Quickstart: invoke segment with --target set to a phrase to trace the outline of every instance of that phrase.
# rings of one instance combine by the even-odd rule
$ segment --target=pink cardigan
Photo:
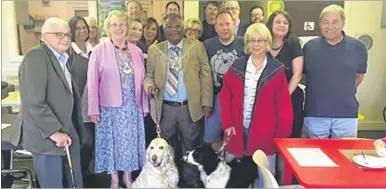
[[[120,75],[118,65],[115,54],[114,47],[110,40],[96,46],[93,50],[89,60],[87,77],[88,89],[88,115],[100,115],[100,106],[107,107],[117,107],[121,106],[123,102]],[[131,54],[134,68],[135,94],[136,102],[142,109],[145,117],[149,111],[149,105],[148,98],[144,90],[144,80],[145,76],[144,59],[142,51],[136,46],[130,43],[128,45],[128,49]]]

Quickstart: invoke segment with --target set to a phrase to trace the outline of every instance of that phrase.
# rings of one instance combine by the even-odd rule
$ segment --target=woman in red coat
[[[264,24],[256,23],[248,27],[244,37],[244,50],[247,55],[240,58],[236,61],[224,76],[223,81],[223,87],[220,93],[220,100],[222,108],[221,113],[223,128],[226,136],[230,137],[227,147],[227,153],[234,157],[252,156],[255,151],[259,149],[263,150],[269,157],[271,168],[271,172],[275,175],[275,159],[276,149],[274,145],[274,138],[285,138],[291,135],[293,115],[291,100],[288,88],[283,65],[277,60],[273,58],[269,52],[272,42],[272,38],[269,30]]]

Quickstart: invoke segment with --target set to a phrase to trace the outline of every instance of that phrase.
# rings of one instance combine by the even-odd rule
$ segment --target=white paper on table
[[[299,164],[300,166],[307,167],[338,167],[338,165],[333,161],[319,148],[288,148],[288,150],[294,158]]]
[[[1,129],[4,129],[12,125],[10,124],[6,124],[2,123],[1,125]]]

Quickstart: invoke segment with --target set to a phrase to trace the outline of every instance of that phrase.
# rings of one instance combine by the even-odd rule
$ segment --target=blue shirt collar
[[[62,54],[60,54],[57,52],[52,48],[48,45],[47,46],[53,53],[59,62],[62,66],[67,64],[67,62],[69,58],[69,56],[67,52],[65,52]]]
[[[181,51],[182,49],[183,43],[183,39],[176,45],[174,45],[169,42],[168,40],[167,44],[168,42],[168,48],[170,51],[170,48],[175,47],[179,47]]]

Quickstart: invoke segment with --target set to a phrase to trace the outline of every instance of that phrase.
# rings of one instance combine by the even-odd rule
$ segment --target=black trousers
[[[84,176],[89,176],[90,172],[90,165],[93,155],[93,153],[95,149],[95,124],[91,122],[86,122],[88,123],[84,123],[84,124],[86,131],[87,133],[88,131],[90,137],[85,144],[82,145],[80,150],[81,160],[81,168],[84,179],[86,177]]]
[[[153,139],[157,137],[156,130],[156,123],[155,123],[149,113],[144,119],[145,133],[146,143],[146,147],[148,147],[150,143]]]
[[[293,93],[291,97],[292,102],[294,119],[293,122],[292,132],[290,137],[293,138],[300,138],[303,126],[304,118],[304,110],[303,106],[304,100],[304,93],[302,89],[298,87],[297,87]]]
[[[3,166],[2,164],[2,169],[10,169],[11,161],[11,150],[1,150],[2,160]]]
[[[179,171],[180,179],[179,183],[180,187],[189,187],[194,188],[200,184],[200,177],[199,172],[196,166],[185,163],[181,160],[183,155],[186,151],[190,151],[194,149],[198,146],[202,144],[203,140],[203,134],[204,130],[203,125],[203,119],[193,122],[190,116],[188,105],[178,106],[169,105],[164,103],[162,109],[162,116],[160,125],[162,137],[167,140],[169,144],[173,147],[175,155],[175,162]]]

